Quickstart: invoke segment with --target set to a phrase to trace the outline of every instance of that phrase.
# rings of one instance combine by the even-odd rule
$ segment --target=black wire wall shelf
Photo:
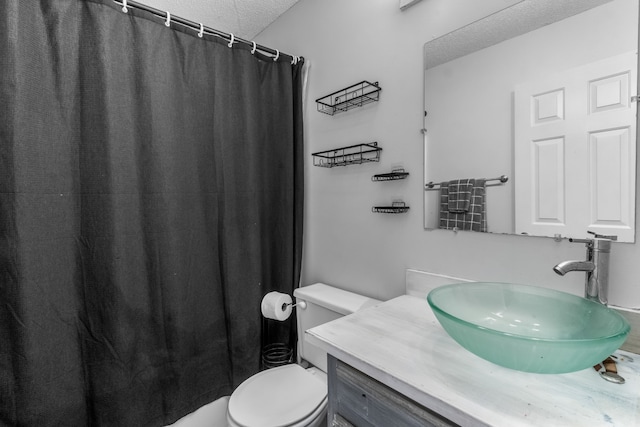
[[[345,166],[355,164],[359,164],[379,161],[382,148],[377,146],[377,142],[371,142],[344,147],[313,153],[314,162],[314,166],[330,168],[338,166]]]
[[[404,179],[410,174],[403,169],[394,169],[391,173],[379,174],[372,176],[372,181],[384,181],[399,180]]]
[[[316,100],[318,111],[330,115],[347,111],[353,108],[359,107],[379,100],[381,89],[378,85],[378,82],[371,83],[366,80],[332,93]]]
[[[383,213],[394,214],[405,213],[409,211],[410,207],[406,206],[404,202],[393,202],[391,206],[376,206],[372,207],[372,212],[377,213]]]

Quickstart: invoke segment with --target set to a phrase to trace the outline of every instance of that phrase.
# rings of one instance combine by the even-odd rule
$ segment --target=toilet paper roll
[[[262,315],[266,318],[282,321],[286,320],[291,315],[292,309],[292,299],[290,295],[274,291],[266,294],[262,300],[261,307]]]

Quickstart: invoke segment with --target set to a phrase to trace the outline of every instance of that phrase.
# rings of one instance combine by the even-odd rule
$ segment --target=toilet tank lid
[[[308,302],[313,303],[344,315],[350,314],[365,308],[379,304],[381,301],[337,288],[321,283],[305,286],[294,290],[294,296]]]

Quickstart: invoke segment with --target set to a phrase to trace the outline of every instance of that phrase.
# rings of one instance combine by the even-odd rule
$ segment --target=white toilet
[[[311,427],[326,425],[327,399],[326,352],[304,340],[304,331],[315,326],[328,322],[366,307],[377,305],[379,301],[319,283],[294,290],[296,303],[305,302],[307,308],[296,307],[298,335],[298,352],[299,362],[305,361],[312,365],[305,369],[299,364],[291,364],[263,371],[244,381],[231,395],[227,410],[227,421],[230,427]]]

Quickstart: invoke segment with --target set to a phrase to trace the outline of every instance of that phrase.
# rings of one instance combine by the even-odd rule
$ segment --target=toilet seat
[[[291,364],[260,372],[243,382],[234,392],[229,401],[228,411],[229,421],[239,426],[254,427],[294,427],[306,425],[322,414],[327,402],[327,385],[321,376],[308,371],[296,364]]]

